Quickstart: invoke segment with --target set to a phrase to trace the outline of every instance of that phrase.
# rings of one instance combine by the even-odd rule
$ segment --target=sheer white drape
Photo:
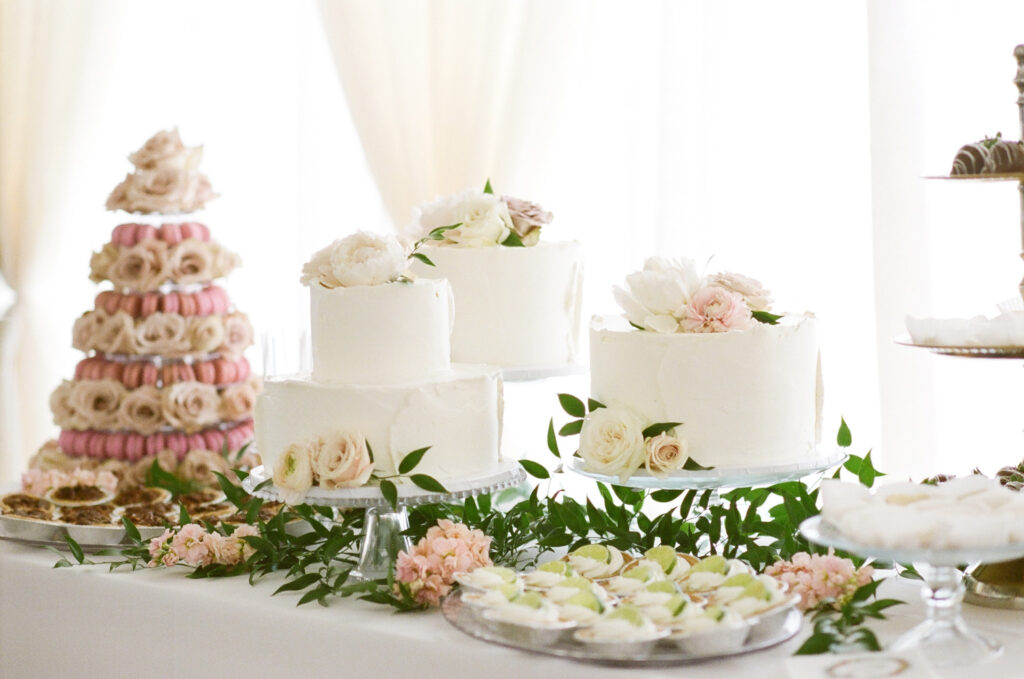
[[[588,12],[587,4],[579,0],[493,0],[485,3],[466,0],[323,0],[320,5],[325,29],[350,110],[371,170],[392,220],[398,227],[407,223],[413,207],[436,196],[482,184],[489,176],[497,190],[525,195],[541,190],[547,177],[551,153]]]
[[[48,312],[67,283],[54,273],[66,270],[68,261],[58,245],[77,224],[69,210],[69,194],[75,190],[75,176],[87,166],[82,153],[90,147],[88,126],[96,112],[94,97],[84,96],[97,82],[88,76],[103,67],[107,52],[101,40],[101,27],[111,27],[110,6],[105,2],[69,2],[58,0],[1,0],[0,5],[0,147],[0,270],[17,297],[3,322],[2,365],[0,372],[0,450],[18,452],[0,455],[0,478],[15,477],[29,451],[43,441],[53,429],[46,408],[49,393],[61,379],[58,364],[53,359],[55,343],[67,344],[67,319],[56,319]]]

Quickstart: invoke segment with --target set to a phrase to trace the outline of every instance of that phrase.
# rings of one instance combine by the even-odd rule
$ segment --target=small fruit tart
[[[483,566],[468,572],[462,572],[454,574],[453,579],[465,588],[477,591],[484,591],[499,588],[509,584],[519,585],[519,577],[515,570],[506,567],[496,566]]]
[[[588,627],[576,631],[574,638],[598,656],[611,659],[642,659],[649,656],[658,640],[668,635],[668,631],[660,629],[640,610],[630,605],[620,605],[607,612]]]
[[[47,492],[46,498],[55,504],[64,507],[79,507],[104,504],[110,502],[113,498],[113,494],[99,486],[74,484],[54,487]]]
[[[598,544],[588,544],[580,547],[563,557],[578,575],[593,580],[604,580],[617,575],[635,558],[610,545]]]
[[[667,639],[686,652],[697,656],[714,655],[732,652],[742,648],[750,632],[750,626],[738,613],[716,606],[708,606],[698,615],[689,616],[679,621]]]

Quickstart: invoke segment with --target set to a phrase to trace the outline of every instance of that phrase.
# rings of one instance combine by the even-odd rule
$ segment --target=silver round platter
[[[735,650],[702,654],[689,653],[664,640],[659,641],[648,655],[612,657],[594,650],[572,639],[571,631],[552,644],[541,646],[528,644],[503,634],[476,613],[473,608],[462,602],[462,590],[457,590],[442,600],[441,609],[444,617],[456,628],[472,637],[501,646],[531,653],[614,667],[663,667],[696,664],[714,660],[744,655],[777,646],[794,637],[802,626],[802,616],[792,600],[780,609],[750,620],[750,634],[743,646]]]
[[[909,336],[901,336],[894,339],[894,343],[904,346],[924,349],[941,355],[982,358],[1024,359],[1024,346],[966,346],[936,345],[915,343]]]
[[[516,460],[502,461],[494,471],[470,477],[443,479],[443,483],[448,492],[442,493],[424,490],[408,482],[395,483],[398,493],[398,504],[408,506],[441,503],[505,489],[519,485],[526,479],[526,475]],[[379,485],[373,484],[354,488],[332,489],[311,488],[306,494],[305,503],[318,505],[362,508],[387,506],[388,502],[381,493]],[[260,498],[270,500],[281,500],[272,483],[257,488],[272,479],[272,473],[261,465],[254,468],[242,484],[245,490]]]
[[[95,525],[78,525],[48,520],[40,520],[0,514],[0,538],[34,544],[67,547],[65,536],[69,536],[84,548],[96,549],[127,544],[127,534],[123,524]],[[164,531],[164,527],[149,527],[137,526],[141,539],[147,540],[158,536]]]
[[[578,457],[571,458],[566,464],[566,468],[578,474],[604,483],[640,489],[696,490],[731,488],[765,485],[795,480],[836,467],[847,459],[847,454],[839,449],[822,453],[809,460],[786,465],[717,468],[691,471],[681,470],[662,477],[653,476],[643,469],[639,470],[627,479],[621,480],[616,476],[610,476],[586,470],[584,460]]]

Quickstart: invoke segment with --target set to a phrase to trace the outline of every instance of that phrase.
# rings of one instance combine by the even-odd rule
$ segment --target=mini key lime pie
[[[566,559],[577,574],[592,580],[599,580],[609,578],[618,574],[627,562],[633,559],[613,546],[600,544],[584,545],[569,553]]]
[[[744,645],[751,628],[738,613],[718,606],[708,606],[698,615],[693,615],[680,618],[674,632],[667,638],[684,651],[696,655],[710,655],[735,651]]]
[[[644,560],[657,563],[666,577],[676,581],[684,579],[688,570],[699,561],[694,557],[678,553],[674,548],[668,545],[660,545],[647,550],[644,554]]]
[[[484,610],[482,614],[483,619],[498,633],[513,641],[532,646],[547,646],[557,642],[563,631],[574,628],[576,623],[561,619],[558,608],[536,591],[527,591],[500,605]]]
[[[607,658],[644,658],[650,654],[657,640],[667,635],[667,631],[658,629],[651,620],[635,606],[621,605],[609,611],[593,622],[591,626],[576,631],[574,638],[585,645],[593,652]]]
[[[625,602],[641,608],[652,606],[661,605],[673,597],[681,593],[679,586],[674,582],[670,580],[656,580],[646,584],[642,589],[624,598]]]
[[[566,578],[573,575],[573,570],[570,564],[565,561],[552,561],[542,565],[535,570],[523,576],[524,584],[529,587],[539,589],[548,589],[556,585]]]
[[[520,595],[523,591],[518,582],[514,583],[505,583],[492,589],[467,591],[462,595],[461,600],[472,608],[478,609],[493,608],[507,604],[513,599]]]
[[[563,620],[571,620],[582,626],[593,624],[604,612],[608,604],[607,600],[598,595],[594,589],[587,590],[577,590],[575,594],[557,604],[560,616]]]
[[[642,606],[637,605],[656,625],[662,628],[677,629],[684,626],[686,619],[703,615],[703,606],[699,603],[692,601],[688,596],[681,594],[675,594],[658,604]]]
[[[519,577],[515,570],[499,566],[485,566],[477,568],[470,572],[456,573],[452,578],[464,587],[479,591],[498,588],[505,585],[518,583]]]
[[[622,575],[613,577],[604,582],[603,586],[610,592],[619,596],[630,596],[642,590],[650,583],[664,580],[665,576],[660,566],[653,561],[642,559],[631,564],[629,568],[623,571]]]
[[[754,576],[742,573],[728,577],[715,591],[711,597],[713,602],[739,614],[743,617],[758,615],[784,603],[789,600],[778,581],[768,575]]]
[[[684,591],[692,593],[702,593],[709,592],[719,586],[728,578],[741,573],[753,574],[753,569],[748,565],[736,559],[726,559],[720,555],[712,555],[702,559],[692,566],[686,573],[686,577],[680,581]]]
[[[546,598],[555,603],[560,604],[572,597],[580,591],[591,592],[600,599],[603,605],[607,606],[612,603],[607,591],[601,586],[583,577],[577,575],[564,578],[558,583],[545,591]]]

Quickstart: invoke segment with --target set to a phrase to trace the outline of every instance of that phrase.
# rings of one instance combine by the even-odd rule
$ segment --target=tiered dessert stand
[[[925,581],[922,587],[922,597],[927,605],[928,616],[926,621],[899,639],[895,648],[926,647],[930,656],[944,658],[947,664],[964,664],[993,657],[1001,651],[1001,645],[969,630],[960,616],[960,601],[966,598],[969,603],[999,608],[1024,608],[1024,546],[1015,545],[989,550],[893,550],[888,554],[876,548],[844,543],[840,536],[829,533],[825,524],[814,523],[805,532],[809,539],[866,556],[889,558],[902,563],[917,562],[929,564],[919,569]],[[908,338],[897,338],[897,344],[926,349],[938,354],[974,358],[1024,358],[1024,345],[1006,346],[943,346],[916,344]],[[1017,182],[1020,199],[1021,258],[1024,258],[1024,172],[977,175],[957,175],[935,178],[960,180],[1011,181]],[[1017,63],[1015,82],[1018,90],[1017,102],[1024,140],[1024,45],[1018,45],[1013,52]],[[974,563],[984,560],[993,561],[978,565],[963,579],[956,568],[957,564]],[[1017,288],[1024,299],[1024,279]],[[1016,583],[1006,577],[1015,575]]]
[[[410,549],[409,538],[402,533],[409,527],[407,508],[411,506],[449,502],[501,490],[519,485],[527,477],[516,461],[505,461],[492,473],[466,478],[443,480],[448,493],[439,493],[421,489],[409,483],[397,484],[398,496],[396,506],[392,507],[376,484],[354,488],[333,490],[314,488],[307,493],[306,500],[308,504],[350,508],[366,508],[366,513],[359,565],[349,576],[363,581],[387,577],[399,551]],[[269,500],[281,500],[280,496],[268,479],[272,479],[272,472],[258,465],[243,482],[243,487],[255,496]]]

